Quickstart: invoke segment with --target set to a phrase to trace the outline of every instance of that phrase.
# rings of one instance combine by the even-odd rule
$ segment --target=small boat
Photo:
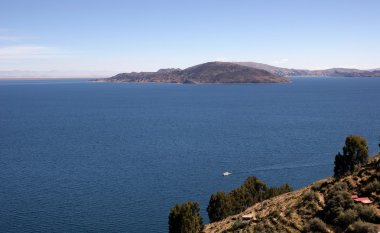
[[[232,174],[233,173],[231,173],[227,171],[223,173],[223,176],[228,176]]]

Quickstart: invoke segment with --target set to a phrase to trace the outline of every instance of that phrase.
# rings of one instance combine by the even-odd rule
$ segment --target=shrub
[[[271,218],[276,218],[280,217],[280,213],[277,209],[269,213],[269,216],[273,217]]]
[[[363,192],[368,195],[374,192],[379,192],[380,190],[380,182],[376,179],[366,185],[363,189]]]
[[[261,222],[257,223],[254,227],[254,232],[257,233],[264,233],[268,232],[266,230],[267,228],[265,224]]]
[[[316,183],[310,188],[314,191],[320,191],[322,188],[322,184],[320,183]]]
[[[311,190],[309,190],[303,194],[299,203],[298,204],[297,212],[302,215],[314,216],[318,211],[319,209],[319,204],[318,206],[319,200],[317,193]]]
[[[317,218],[312,218],[305,226],[303,232],[310,233],[308,232],[317,233],[327,233],[328,231],[326,225],[321,219]]]
[[[358,221],[349,226],[349,227],[347,230],[347,232],[352,233],[377,233],[378,231],[377,226],[373,224],[367,223],[360,221]]]
[[[236,232],[237,230],[245,228],[248,224],[240,221],[236,221],[227,231],[228,232]]]
[[[379,205],[380,205],[380,196],[379,196],[375,197],[375,198],[374,202]]]
[[[199,233],[203,231],[203,223],[202,218],[200,215],[200,210],[198,202],[187,202],[179,206],[178,204],[170,210],[169,219],[169,233]]]
[[[344,229],[348,227],[351,224],[355,222],[358,218],[358,213],[355,211],[357,210],[349,209],[345,211],[339,213],[337,217],[334,221],[336,224]]]
[[[331,190],[328,195],[327,198],[326,204],[324,210],[324,216],[326,220],[330,222],[336,218],[342,212],[346,210],[351,209],[353,208],[354,204],[353,199],[352,201],[351,196],[348,192],[344,191],[339,191]]]
[[[354,209],[356,210],[361,220],[368,222],[370,222],[375,223],[379,221],[379,216],[377,216],[376,211],[372,208],[371,207],[366,205],[356,204]]]
[[[303,202],[307,202],[318,201],[318,197],[316,193],[317,192],[315,192],[311,190],[306,192],[305,192],[302,197],[302,200]]]
[[[338,182],[334,184],[331,188],[329,193],[333,193],[339,191],[347,191],[348,189],[348,187],[346,183],[340,182]]]

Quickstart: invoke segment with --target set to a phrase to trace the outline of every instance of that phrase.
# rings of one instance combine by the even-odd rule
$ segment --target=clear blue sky
[[[311,69],[337,67],[376,68],[380,67],[380,0],[320,0],[316,1],[298,0],[184,0],[178,1],[148,0],[87,0],[0,0],[0,70],[50,70],[54,69],[63,70],[151,71],[165,67],[175,67],[184,68],[199,63],[216,60],[231,61],[255,61],[284,67],[305,68]]]

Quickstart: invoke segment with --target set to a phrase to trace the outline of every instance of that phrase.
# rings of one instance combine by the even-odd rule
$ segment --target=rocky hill
[[[205,233],[230,232],[327,232],[370,232],[377,233],[380,222],[380,156],[370,158],[370,161],[352,174],[339,179],[329,178],[319,181],[302,189],[298,190],[275,197],[256,204],[250,207],[240,214],[228,217],[224,220],[206,225],[205,229]],[[365,204],[360,203],[360,201],[369,202]],[[359,197],[365,197],[361,199],[356,199]]]
[[[210,62],[191,67],[183,70],[177,69],[161,69],[156,72],[124,73],[118,74],[112,77],[104,79],[99,79],[96,81],[113,82],[135,82],[142,83],[146,82],[165,83],[183,83],[187,84],[208,83],[286,83],[291,81],[285,77],[282,77],[276,74],[271,73],[265,70],[244,66],[237,64],[225,62]]]
[[[237,64],[249,67],[266,70],[266,71],[282,76],[303,76],[308,74],[309,70],[295,69],[290,69],[273,66],[261,63],[251,62],[235,62],[235,64]]]
[[[337,77],[380,77],[380,73],[379,70],[364,70],[354,69],[340,68],[336,68],[321,70],[316,70],[294,69],[290,69],[278,67],[260,63],[252,62],[234,62],[237,64],[258,69],[262,69],[277,75],[284,76],[315,76],[322,77],[326,76]]]

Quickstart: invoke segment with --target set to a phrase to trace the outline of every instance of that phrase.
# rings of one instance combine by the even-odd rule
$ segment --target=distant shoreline
[[[18,80],[22,81],[26,81],[31,80],[29,81],[40,80],[79,80],[77,79],[93,81],[94,79],[98,79],[96,78],[83,78],[85,77],[75,78],[76,77],[72,78],[61,77],[53,78],[55,77],[47,78],[31,78],[13,77],[0,77],[0,80],[9,81]]]
[[[11,77],[0,77],[0,81],[32,81],[45,80],[49,81],[49,80],[53,81],[54,80],[86,80],[90,82],[105,83],[124,83],[145,84],[156,84],[154,83],[161,84],[159,83],[165,84],[169,84],[170,82],[154,82],[142,81],[138,82],[120,81],[106,81],[101,79],[106,79],[104,78],[87,78],[83,77],[75,78],[60,77],[56,78],[54,77],[46,78],[48,77],[40,78],[33,78]],[[359,78],[357,79],[366,78],[371,78],[376,79],[380,77],[364,77],[342,76],[288,76],[286,77],[291,79],[294,78],[301,79],[318,78],[326,79],[335,78]],[[231,82],[233,83],[191,83],[194,84],[251,84],[249,83],[235,83]],[[173,84],[188,84],[186,83],[177,83],[171,82],[172,85]],[[254,84],[260,84],[258,83],[251,83]]]

